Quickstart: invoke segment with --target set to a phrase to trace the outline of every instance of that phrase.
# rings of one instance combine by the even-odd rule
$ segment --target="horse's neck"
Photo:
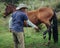
[[[11,12],[12,13],[16,11],[16,8],[13,8]]]
[[[14,13],[16,10],[13,10]]]
[[[16,11],[16,7],[14,7],[13,10],[13,12]]]

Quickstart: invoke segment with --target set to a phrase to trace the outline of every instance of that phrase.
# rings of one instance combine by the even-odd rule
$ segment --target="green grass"
[[[47,37],[44,41],[43,36],[42,34],[44,30],[45,32],[45,26],[40,25],[42,29],[40,32],[35,32],[35,30],[31,28],[24,28],[25,30],[24,35],[25,33],[25,44],[26,48],[60,48],[60,23],[59,25],[59,29],[58,27],[59,31],[59,40],[58,44],[54,44],[53,39],[51,40],[51,44],[48,46],[43,45],[43,44],[48,42],[48,35],[47,33]],[[8,25],[8,19],[6,19],[6,20],[2,18],[3,14],[2,14],[4,11],[5,6],[4,3],[0,2],[0,48],[14,48],[14,44],[13,41],[12,33],[9,32]],[[34,4],[36,8],[37,6],[40,7],[41,3],[37,1],[36,3],[34,0]],[[47,2],[44,4],[45,6],[47,3]],[[31,7],[30,9],[32,9]],[[52,1],[52,3],[53,3],[53,2]],[[37,3],[38,3],[38,4],[37,5]],[[48,3],[48,4],[49,4],[50,3]]]
[[[45,26],[40,25],[41,27],[42,29],[43,27],[42,31],[38,32],[35,32],[35,30],[31,28],[24,28],[25,32],[24,31],[25,37],[25,44],[26,48],[60,48],[60,32],[59,35],[59,40],[58,44],[54,44],[53,39],[51,40],[51,44],[48,46],[43,45],[43,44],[48,42],[48,35],[47,33],[47,37],[44,41],[43,36],[42,34],[45,29],[46,31]],[[2,17],[0,20],[0,48],[13,48],[14,46],[13,40],[12,33],[10,33],[8,28],[8,24],[6,20],[4,22],[4,19]],[[60,29],[60,25],[59,28]],[[59,30],[59,31],[60,31],[60,30]]]

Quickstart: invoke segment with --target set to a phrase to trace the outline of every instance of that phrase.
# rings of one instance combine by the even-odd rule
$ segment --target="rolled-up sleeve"
[[[12,16],[9,20],[9,28],[12,28]]]

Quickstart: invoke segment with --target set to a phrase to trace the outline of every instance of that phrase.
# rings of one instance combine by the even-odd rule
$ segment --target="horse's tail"
[[[54,14],[52,18],[53,24],[53,38],[55,43],[58,42],[58,29],[57,18],[55,11],[54,10]]]

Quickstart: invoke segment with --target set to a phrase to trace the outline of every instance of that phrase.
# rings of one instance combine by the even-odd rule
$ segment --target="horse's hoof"
[[[45,44],[45,46],[49,46],[51,44],[49,42]]]
[[[50,45],[50,41],[45,45],[48,46]]]
[[[35,32],[40,32],[40,28],[33,28],[37,31]]]

